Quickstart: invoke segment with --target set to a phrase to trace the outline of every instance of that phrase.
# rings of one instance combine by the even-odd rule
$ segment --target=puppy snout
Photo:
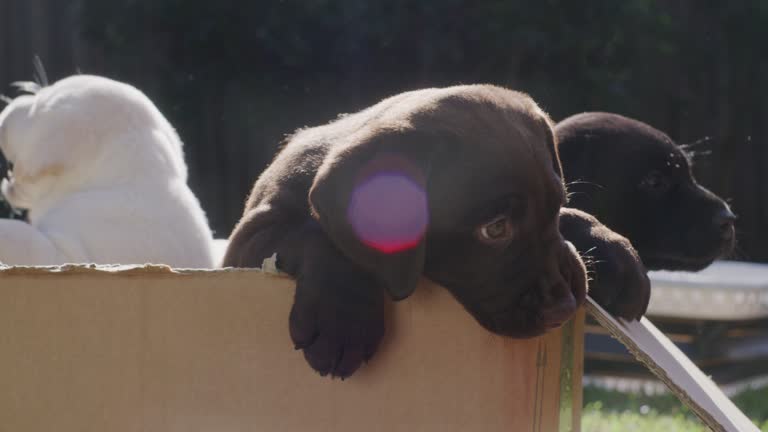
[[[713,218],[713,223],[715,227],[724,241],[728,241],[732,240],[735,234],[735,225],[736,215],[727,207],[725,207],[718,212],[717,212]]]
[[[560,260],[561,274],[565,274],[565,279],[570,287],[570,292],[575,298],[578,307],[585,301],[587,290],[587,272],[586,267],[580,256],[576,248],[570,241],[563,241],[564,246],[562,250]]]
[[[543,301],[540,312],[543,325],[549,329],[559,327],[571,318],[584,298],[586,293],[585,271],[582,263],[572,245],[563,241],[550,270],[540,281]]]
[[[549,288],[550,292],[558,294],[556,298],[541,310],[542,321],[547,328],[555,328],[560,326],[573,316],[578,306],[577,302],[571,290],[570,285],[563,280],[559,280],[556,285]]]

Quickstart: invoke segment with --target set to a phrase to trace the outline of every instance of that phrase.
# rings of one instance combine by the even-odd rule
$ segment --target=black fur
[[[735,242],[734,225],[735,217],[726,202],[697,183],[691,172],[691,162],[686,153],[665,134],[644,123],[615,114],[594,112],[576,115],[562,121],[556,127],[560,155],[570,195],[569,205],[594,215],[611,229],[627,237],[638,251],[643,262],[648,269],[699,270],[732,251]]]

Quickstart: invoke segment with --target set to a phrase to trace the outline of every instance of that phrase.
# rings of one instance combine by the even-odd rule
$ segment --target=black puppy
[[[583,210],[595,216],[611,229],[627,237],[637,250],[642,261],[649,270],[660,269],[697,271],[705,267],[715,259],[731,252],[735,241],[734,226],[735,216],[724,201],[697,183],[691,172],[691,164],[686,153],[665,134],[644,123],[615,114],[594,112],[575,115],[560,122],[555,128],[563,170],[569,186],[569,206]],[[613,294],[611,284],[601,284],[599,280],[603,272],[597,265],[595,283],[590,285],[590,294],[605,304],[611,304]],[[587,246],[581,247],[574,242],[582,253]]]
[[[560,122],[555,129],[559,144],[560,156],[571,195],[569,205],[595,215],[602,223],[630,239],[648,269],[701,270],[717,258],[730,253],[735,245],[734,222],[736,218],[726,203],[716,195],[699,185],[691,172],[691,164],[686,154],[665,134],[644,123],[614,114],[596,112],[575,115]]]
[[[701,270],[715,259],[731,252],[734,245],[734,215],[724,201],[698,184],[692,174],[689,158],[668,136],[646,124],[619,115],[606,113],[584,113],[565,119],[556,126],[560,156],[571,194],[569,206],[581,209],[596,216],[607,226],[629,238],[637,249],[648,269]]]
[[[243,216],[233,232],[224,261],[225,266],[254,267],[276,252],[280,269],[297,278],[296,292],[289,322],[291,338],[313,368],[322,374],[347,377],[374,353],[384,333],[384,292],[396,300],[410,296],[422,274],[447,288],[480,323],[490,331],[512,337],[532,337],[564,323],[585,297],[585,269],[576,251],[560,236],[558,218],[565,194],[550,120],[527,95],[496,87],[479,85],[413,91],[391,97],[365,110],[293,135],[255,184]],[[619,253],[616,259],[638,266],[631,253]]]

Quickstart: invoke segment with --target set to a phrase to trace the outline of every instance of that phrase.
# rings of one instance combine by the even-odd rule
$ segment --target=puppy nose
[[[555,328],[560,326],[573,316],[577,308],[577,302],[570,290],[571,289],[567,289],[561,298],[557,299],[555,303],[549,305],[542,309],[541,314],[543,322],[547,328]]]
[[[715,214],[713,221],[715,227],[719,230],[721,238],[724,240],[730,240],[734,235],[734,223],[737,218],[735,214],[727,207],[725,207]]]

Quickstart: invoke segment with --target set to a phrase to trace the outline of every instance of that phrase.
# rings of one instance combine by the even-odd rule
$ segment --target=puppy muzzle
[[[542,326],[546,329],[557,328],[569,320],[575,313],[578,307],[584,302],[587,290],[586,269],[575,248],[571,243],[562,241],[560,246],[553,251],[553,257],[549,260],[550,264],[545,273],[540,279],[539,284],[541,295],[541,305],[540,316]]]
[[[515,338],[525,338],[534,337],[561,326],[571,318],[585,299],[587,290],[586,269],[574,246],[560,239],[547,249],[536,275],[531,273],[519,295],[505,300],[498,298],[493,302],[485,302],[485,306],[469,308],[481,324],[494,333]],[[508,283],[516,285],[520,283],[518,277],[509,276]]]

